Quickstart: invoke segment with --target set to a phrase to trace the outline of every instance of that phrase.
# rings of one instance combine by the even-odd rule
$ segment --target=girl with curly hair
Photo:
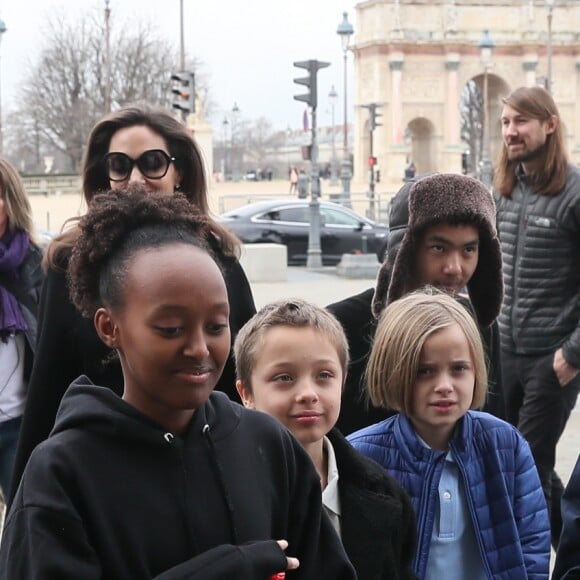
[[[84,198],[88,206],[96,193],[112,189],[141,188],[148,192],[170,195],[181,191],[190,203],[190,210],[196,208],[210,223],[207,241],[213,248],[224,271],[230,306],[230,327],[233,339],[239,329],[256,311],[249,283],[237,259],[239,245],[237,239],[209,216],[206,181],[202,156],[189,130],[167,112],[142,105],[126,107],[110,114],[95,125],[88,139],[82,173]],[[57,409],[67,387],[79,374],[86,374],[100,384],[120,393],[122,385],[121,368],[116,360],[111,360],[111,349],[99,340],[91,321],[82,318],[71,302],[66,284],[66,273],[71,250],[79,234],[78,218],[73,218],[71,227],[56,238],[48,249],[45,261],[47,276],[41,300],[37,354],[29,386],[29,394],[24,416],[14,472],[15,489],[32,450],[47,437],[53,427]],[[234,360],[229,357],[217,387],[236,401]]]
[[[272,417],[236,405],[223,393],[213,392],[230,352],[229,302],[222,268],[207,241],[213,225],[200,213],[193,212],[183,196],[160,196],[139,191],[115,191],[96,196],[87,215],[83,217],[68,269],[72,302],[82,314],[92,320],[99,338],[119,355],[123,380],[122,397],[81,375],[66,391],[51,436],[33,451],[8,515],[0,549],[0,567],[3,577],[23,580],[49,577],[95,579],[265,579],[290,569],[291,578],[355,579],[355,574],[328,519],[322,516],[319,476],[299,443]]]

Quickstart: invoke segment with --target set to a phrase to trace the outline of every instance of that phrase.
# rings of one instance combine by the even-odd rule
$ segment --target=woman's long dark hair
[[[88,140],[83,161],[82,179],[83,195],[88,207],[95,194],[110,190],[110,185],[103,161],[104,157],[108,152],[111,139],[115,133],[121,129],[136,126],[146,126],[163,138],[172,157],[175,157],[175,165],[181,176],[180,192],[211,222],[213,232],[223,253],[230,256],[237,256],[239,249],[239,242],[236,237],[210,217],[207,195],[207,184],[203,160],[199,148],[188,129],[165,110],[141,104],[128,106],[107,115],[93,127]],[[78,236],[78,218],[72,218],[64,224],[71,226],[54,239],[46,252],[44,266],[50,268],[62,269],[63,261],[69,254]]]

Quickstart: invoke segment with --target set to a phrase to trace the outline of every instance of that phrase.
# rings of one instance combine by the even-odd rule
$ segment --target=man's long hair
[[[563,133],[558,109],[550,93],[541,86],[518,88],[502,100],[503,104],[509,106],[528,118],[536,119],[542,122],[548,121],[552,116],[556,116],[557,120],[554,132],[547,135],[545,144],[544,161],[541,169],[533,178],[532,187],[537,194],[552,196],[561,192],[565,185],[568,168],[568,157],[564,146]],[[494,187],[501,195],[509,197],[516,184],[516,168],[519,162],[515,160],[508,160],[507,149],[504,143],[502,148],[494,180]]]

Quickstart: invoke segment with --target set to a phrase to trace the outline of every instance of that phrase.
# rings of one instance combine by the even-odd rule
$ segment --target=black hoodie
[[[287,578],[330,579],[356,577],[328,520],[321,516],[320,481],[307,455],[291,435],[270,416],[242,408],[220,393],[213,393],[207,403],[197,411],[184,438],[172,435],[106,388],[96,386],[82,376],[66,391],[51,436],[34,450],[6,520],[0,553],[0,577],[21,580],[46,578],[127,580],[228,579],[265,580],[286,567],[285,555],[274,540],[288,539],[287,555],[299,557],[300,569],[287,573]]]

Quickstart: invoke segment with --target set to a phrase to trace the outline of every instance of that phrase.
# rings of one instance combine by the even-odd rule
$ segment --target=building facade
[[[368,110],[363,105],[377,102],[380,124],[373,132],[373,151],[384,179],[395,190],[399,187],[407,165],[412,161],[418,174],[432,171],[460,172],[466,145],[461,139],[461,94],[471,80],[482,90],[487,84],[487,99],[489,150],[493,162],[501,144],[501,98],[519,86],[543,84],[551,71],[551,88],[562,115],[568,148],[573,162],[580,162],[580,2],[576,0],[557,0],[550,13],[544,0],[367,0],[356,5],[356,36],[353,48],[355,69],[354,153],[355,181],[366,180],[371,143]],[[491,63],[483,64],[480,45],[486,29],[493,43]]]

